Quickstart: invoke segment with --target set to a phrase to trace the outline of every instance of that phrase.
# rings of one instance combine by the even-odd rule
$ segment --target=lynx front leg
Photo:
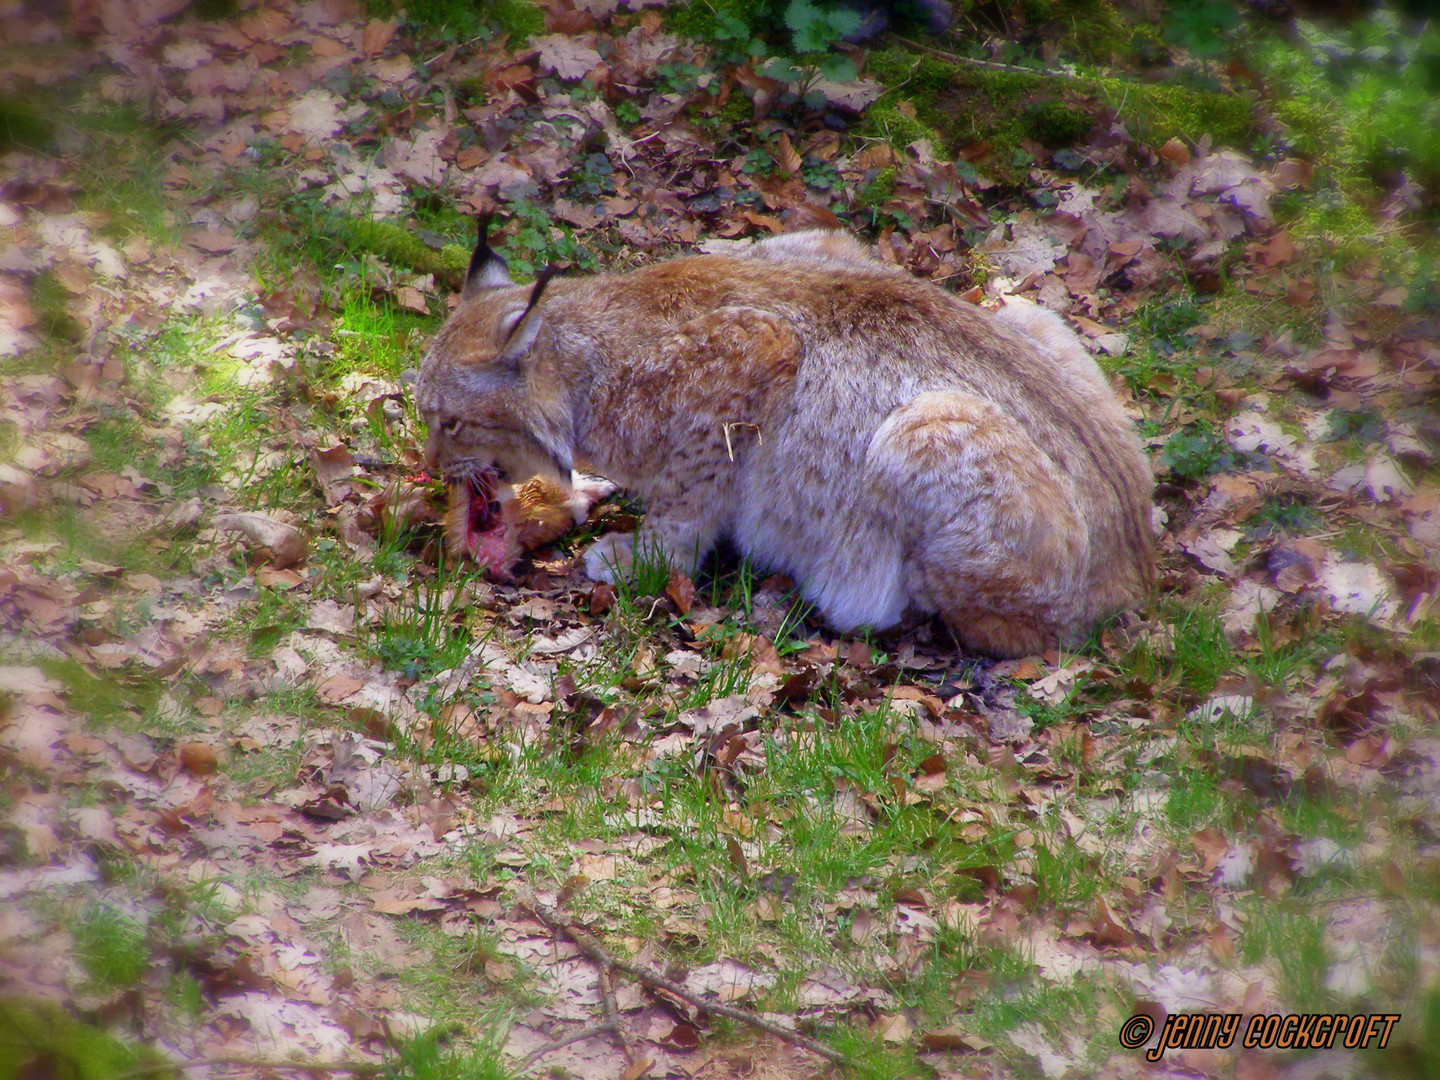
[[[713,527],[661,517],[653,508],[636,533],[611,533],[600,538],[585,554],[584,563],[587,576],[593,580],[612,583],[634,576],[637,566],[662,566],[689,576],[694,574],[714,543],[715,531]]]

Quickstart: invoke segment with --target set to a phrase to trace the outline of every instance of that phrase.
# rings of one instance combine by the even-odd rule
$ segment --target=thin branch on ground
[[[143,1065],[115,1074],[110,1080],[139,1080],[146,1077],[160,1076],[171,1072],[222,1066],[236,1066],[266,1071],[299,1073],[321,1076],[343,1073],[358,1076],[373,1076],[384,1072],[387,1067],[384,1063],[347,1060],[324,1062],[271,1059],[238,1055],[222,1055],[188,1060],[171,1060]]]
[[[890,38],[906,46],[952,62],[976,66],[998,71],[1063,78],[1074,78],[1076,73],[1059,70],[1030,68],[994,61],[980,60],[940,50],[892,33]]]
[[[603,1035],[614,1033],[614,1027],[609,1021],[584,1028],[573,1033],[553,1040],[535,1049],[525,1056],[516,1066],[516,1074],[522,1074],[546,1055],[569,1045]]]
[[[567,937],[604,972],[608,969],[618,970],[653,990],[659,990],[685,1001],[704,1012],[725,1017],[766,1032],[842,1067],[853,1068],[853,1062],[845,1055],[817,1041],[766,1019],[752,1011],[710,1000],[667,978],[650,968],[630,963],[614,956],[587,929],[567,921],[555,910],[541,903],[532,894],[521,902],[554,931]]]
[[[599,973],[599,986],[601,997],[602,1009],[606,1024],[610,1026],[613,1036],[623,1053],[629,1066],[628,1074],[633,1075],[643,1073],[654,1060],[650,1058],[641,1058],[625,1035],[619,1016],[619,1011],[614,992],[613,966],[601,966]]]

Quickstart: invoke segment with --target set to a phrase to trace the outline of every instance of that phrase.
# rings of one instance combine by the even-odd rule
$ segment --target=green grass
[[[557,595],[566,625],[592,622],[594,657],[529,655],[526,635],[556,632],[547,620],[510,618],[504,593],[437,563],[434,525],[390,530],[363,554],[339,539],[324,513],[304,450],[332,439],[379,463],[367,474],[378,487],[419,434],[412,413],[399,419],[347,393],[352,375],[393,379],[418,361],[468,254],[472,224],[437,199],[420,196],[406,219],[375,223],[319,207],[317,196],[280,193],[269,170],[286,160],[279,146],[256,140],[261,165],[198,180],[177,195],[164,187],[167,136],[130,111],[110,110],[83,125],[81,207],[109,215],[108,243],[139,233],[158,245],[183,231],[176,201],[253,196],[267,211],[244,229],[264,247],[254,286],[313,319],[294,369],[271,385],[239,387],[240,363],[211,348],[237,326],[229,314],[113,331],[127,364],[126,405],[87,405],[85,433],[97,471],[134,467],[176,491],[256,509],[292,511],[309,524],[308,578],[293,590],[260,587],[207,629],[217,641],[241,641],[260,668],[321,598],[356,604],[361,621],[343,648],[413,687],[424,716],[411,730],[386,732],[391,761],[417,765],[416,814],[429,776],[450,765],[442,788],[472,826],[517,817],[526,831],[393,869],[400,888],[422,875],[459,880],[510,908],[523,888],[566,892],[566,912],[592,926],[620,953],[653,942],[660,967],[736,958],[776,978],[750,1005],[788,1011],[818,964],[831,962],[924,1030],[952,1024],[996,1041],[996,1071],[1030,1076],[1039,1066],[1007,1041],[1024,1024],[1057,1041],[1109,1027],[1130,1004],[1102,978],[1056,983],[1037,965],[1038,941],[1092,919],[1102,899],[1127,919],[1155,888],[1142,848],[1193,874],[1190,840],[1200,829],[1269,844],[1262,819],[1288,835],[1365,850],[1373,821],[1390,821],[1396,872],[1370,854],[1296,878],[1282,897],[1235,889],[1241,961],[1270,970],[1287,1007],[1340,1008],[1324,982],[1336,958],[1326,913],[1336,900],[1405,892],[1376,980],[1376,999],[1403,1001],[1406,1016],[1440,1008],[1425,996],[1418,944],[1440,877],[1412,855],[1413,810],[1381,792],[1358,802],[1324,773],[1280,768],[1275,741],[1311,726],[1279,706],[1317,693],[1323,663],[1342,652],[1369,666],[1397,664],[1398,646],[1361,620],[1333,620],[1294,601],[1241,637],[1223,632],[1224,591],[1182,584],[1137,614],[1157,635],[1125,647],[1136,621],[1116,618],[1080,652],[1096,667],[1055,705],[1017,688],[1013,707],[1035,722],[1029,741],[1002,747],[965,734],[939,749],[887,697],[889,680],[929,687],[940,674],[878,674],[900,649],[888,636],[832,636],[745,560],[715,558],[697,576],[698,602],[724,611],[701,640],[665,598],[669,567],[645,551],[605,615],[585,613],[585,585]],[[1223,405],[1202,366],[1245,378],[1265,372],[1255,327],[1290,328],[1304,345],[1320,341],[1314,313],[1245,293],[1236,274],[1212,303],[1179,281],[1142,299],[1131,325],[1136,348],[1104,363],[1127,380],[1163,449],[1166,508],[1184,510],[1217,474],[1258,464],[1230,452],[1210,416]],[[303,687],[228,696],[218,720],[202,720],[194,702],[217,691],[210,674],[161,678],[135,664],[111,672],[68,659],[44,662],[92,733],[143,734],[161,755],[192,734],[273,721],[280,737],[258,750],[226,746],[215,784],[241,800],[279,798],[315,767],[314,733],[362,724]],[[466,1029],[457,1047],[432,1037],[404,1044],[390,1070],[394,1077],[509,1077],[500,1046],[510,1022],[546,1000],[542,971],[508,959],[505,919],[462,927],[418,918],[393,920],[412,961],[397,978],[407,1006]],[[49,924],[73,923],[77,958],[96,993],[143,987],[169,1014],[196,1025],[206,1012],[203,976],[178,964],[151,975],[151,960],[227,923],[220,901],[104,854],[105,897],[66,892]],[[163,599],[209,615],[203,598],[251,584],[249,557],[220,560],[194,536],[164,536],[164,551],[112,535],[83,510],[50,508],[13,521],[9,537],[62,540],[35,568],[80,583],[84,557],[195,580],[200,593]],[[764,684],[739,635],[765,633],[783,659],[819,644],[867,645],[872,666],[836,664],[798,700],[773,700],[743,726],[744,754],[722,740],[689,740],[682,714]],[[1331,281],[1374,231],[1368,213],[1345,200],[1352,175],[1321,168],[1313,191],[1277,206],[1321,287],[1316,310],[1345,294]],[[1279,491],[1249,514],[1238,562],[1287,537],[1316,536],[1341,553],[1374,560],[1405,555],[1381,524],[1336,520],[1328,501]],[[487,639],[544,665],[572,692],[544,719],[512,717],[500,680],[481,673],[449,700],[429,684]],[[554,261],[586,270],[610,262],[612,233],[562,228],[538,199],[517,204],[495,240],[521,278]],[[1082,137],[1079,112],[1024,81],[967,88],[1002,135],[1062,142]],[[857,1059],[862,1077],[927,1076],[912,1044],[887,1045],[861,1011],[815,1033]],[[925,894],[938,921],[950,901],[1024,911],[1013,941],[941,925],[910,940],[897,931],[910,889]],[[82,329],[60,280],[43,274],[32,283],[47,349],[23,370],[50,370],[67,359]],[[255,865],[232,905],[270,911],[331,880],[322,871]],[[435,0],[407,11],[401,44],[456,36],[474,15],[482,37],[496,32],[495,11]],[[1156,894],[1172,922],[1166,948],[1196,945],[1215,916],[1206,888],[1169,889]],[[118,587],[85,629],[129,638],[153,624],[154,605]],[[958,139],[954,110],[908,117],[889,99],[865,123],[898,141],[937,129]],[[378,963],[332,926],[305,927],[332,969],[379,978]],[[616,190],[625,175],[590,151],[557,189],[580,199]],[[1375,445],[1376,415],[1341,414],[1325,455],[1364,455]],[[438,276],[433,317],[398,310],[384,289],[419,272]],[[169,442],[167,406],[180,391],[225,407]],[[1424,296],[1434,277],[1420,261],[1381,254],[1377,273]],[[1218,693],[1261,698],[1254,715],[1196,718],[1190,711]],[[615,878],[583,884],[574,879],[579,851],[614,855]],[[773,173],[777,155],[726,131],[725,154]],[[903,172],[872,176],[859,200],[883,211]],[[1394,1057],[1418,1077],[1435,1055],[1418,1033]],[[706,122],[746,128],[752,104],[738,92]],[[693,89],[698,66],[673,65],[656,77],[676,91]],[[678,678],[664,657],[679,648],[699,656],[699,676]],[[69,790],[73,805],[106,805],[107,788],[95,781]],[[751,1031],[717,1022],[709,1045],[749,1044]],[[1414,626],[1410,646],[1440,644],[1440,620]],[[950,92],[918,69],[903,93]],[[387,591],[371,608],[356,587],[378,574]],[[837,178],[808,158],[802,170],[813,188]],[[567,538],[561,553],[580,553],[603,524]],[[920,787],[934,754],[944,754],[942,781]],[[1274,394],[1278,419],[1293,422],[1300,410]],[[364,907],[366,889],[344,885],[344,904]],[[634,101],[619,101],[616,115],[640,123]],[[1245,333],[1196,336],[1202,322]],[[1211,101],[1174,94],[1174,112]],[[0,808],[23,797],[14,784],[0,792]],[[978,697],[984,665],[966,668]],[[1071,840],[1075,820],[1097,845]]]
[[[475,1040],[463,1050],[446,1046],[443,1031],[436,1031],[403,1043],[387,1068],[386,1075],[397,1080],[513,1080],[515,1074],[509,1067],[501,1048],[502,1039],[496,1031]]]
[[[406,678],[418,679],[457,667],[469,654],[476,639],[467,617],[469,588],[483,580],[482,574],[469,569],[459,571],[447,570],[443,562],[434,576],[416,575],[413,601],[393,607],[387,607],[373,633],[369,648],[387,669],[401,672]]]
[[[149,929],[133,916],[103,902],[98,902],[89,906],[81,916],[74,929],[75,957],[90,977],[92,987],[99,992],[136,987],[151,968]]]
[[[0,1002],[0,1066],[6,1069],[5,1075],[18,1077],[40,1072],[81,1080],[108,1080],[141,1073],[158,1076],[173,1075],[172,1066],[157,1051],[121,1039],[100,1027],[78,1021],[58,1004],[12,997]]]
[[[1331,962],[1323,916],[1288,905],[1278,907],[1267,904],[1253,906],[1239,944],[1239,953],[1243,961],[1252,964],[1267,961],[1277,966],[1286,1001],[1299,1012],[1323,1012],[1337,1004],[1325,982]]]

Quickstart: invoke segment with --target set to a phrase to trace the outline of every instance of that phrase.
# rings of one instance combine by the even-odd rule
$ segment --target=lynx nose
[[[433,471],[438,470],[440,463],[439,431],[433,427],[428,431],[424,451],[424,459],[428,470]]]

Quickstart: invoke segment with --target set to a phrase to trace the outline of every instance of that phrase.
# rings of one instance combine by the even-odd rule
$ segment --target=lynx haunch
[[[838,232],[806,231],[765,240],[740,254],[680,258],[631,272],[513,284],[503,261],[489,249],[483,223],[462,300],[423,362],[415,398],[429,429],[426,460],[455,484],[465,507],[464,547],[478,557],[513,546],[494,501],[498,482],[541,476],[565,486],[578,464],[645,498],[648,511],[636,535],[604,535],[585,556],[588,575],[608,581],[625,574],[637,548],[691,574],[722,535],[762,567],[785,572],[834,628],[889,627],[909,608],[940,614],[968,648],[1005,657],[1079,642],[1096,619],[1140,599],[1155,577],[1150,524],[1151,474],[1129,422],[1090,354],[1058,317],[1033,305],[1012,305],[993,315],[873,258],[865,248]]]

